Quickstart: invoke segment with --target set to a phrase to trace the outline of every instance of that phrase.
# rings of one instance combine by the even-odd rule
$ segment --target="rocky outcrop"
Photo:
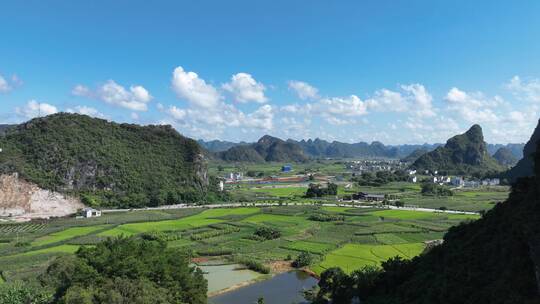
[[[69,215],[77,212],[77,210],[85,206],[77,199],[66,196],[57,192],[41,189],[37,185],[27,182],[17,176],[19,175],[15,173],[10,175],[0,175],[0,217],[6,217],[19,220],[24,219],[57,217]]]

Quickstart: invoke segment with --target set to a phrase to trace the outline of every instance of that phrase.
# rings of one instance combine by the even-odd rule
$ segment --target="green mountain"
[[[430,151],[424,148],[419,148],[410,153],[409,155],[404,158],[401,159],[402,161],[407,162],[414,162],[419,158],[425,154],[429,152]]]
[[[248,145],[237,146],[233,147],[226,151],[217,154],[219,158],[226,161],[243,162],[303,162],[308,160],[301,147],[293,142],[287,142],[277,138],[267,135],[265,135],[259,139],[256,143]]]
[[[119,124],[82,115],[61,113],[29,121],[8,130],[4,137],[0,137],[0,174],[18,172],[21,177],[43,188],[81,196],[86,204],[120,207],[130,207],[210,200],[214,197],[214,184],[209,181],[203,151],[194,140],[184,137],[169,126],[141,126],[129,124]]]
[[[518,160],[514,155],[511,150],[505,147],[502,147],[497,150],[493,156],[494,159],[500,164],[504,166],[512,166],[516,164]]]
[[[410,167],[419,170],[436,170],[450,174],[493,174],[505,169],[494,159],[488,154],[481,127],[478,125],[473,125],[468,131],[463,134],[455,136],[449,139],[445,145],[434,150],[418,158]]]
[[[523,150],[523,158],[517,162],[515,166],[501,176],[511,182],[515,182],[519,177],[525,177],[534,175],[533,168],[533,162],[534,154],[536,151],[536,146],[540,138],[540,119],[531,137],[524,147]]]

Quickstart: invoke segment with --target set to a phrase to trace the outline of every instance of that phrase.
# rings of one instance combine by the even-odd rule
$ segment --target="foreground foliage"
[[[166,248],[166,243],[158,241],[140,240],[133,238],[119,238],[107,240],[98,244],[95,248],[83,247],[73,256],[68,256],[57,258],[40,278],[43,285],[54,290],[54,296],[53,303],[149,303],[178,303],[205,304],[207,300],[207,283],[200,270],[190,266],[190,256],[185,252]]]

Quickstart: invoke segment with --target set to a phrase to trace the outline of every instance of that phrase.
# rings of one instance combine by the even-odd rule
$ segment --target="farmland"
[[[312,254],[315,259],[310,268],[317,273],[334,266],[339,266],[348,271],[367,265],[379,265],[382,261],[397,255],[408,259],[424,251],[424,241],[440,239],[448,228],[461,222],[479,218],[475,215],[467,215],[370,208],[324,207],[307,204],[290,205],[286,206],[225,208],[211,209],[187,209],[183,210],[116,212],[92,219],[57,219],[42,223],[12,224],[0,225],[0,229],[18,232],[2,234],[0,265],[4,278],[11,280],[23,278],[34,278],[56,256],[74,253],[80,246],[90,246],[108,237],[149,235],[164,240],[172,247],[193,251],[195,256],[233,262],[252,261],[263,264],[293,259],[304,251]],[[258,227],[269,227],[280,231],[279,238],[264,240],[253,236]],[[340,221],[322,222],[311,220],[313,214],[340,215]]]

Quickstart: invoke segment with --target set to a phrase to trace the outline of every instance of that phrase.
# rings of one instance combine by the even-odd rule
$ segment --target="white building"
[[[101,210],[99,210],[87,207],[87,208],[82,209],[81,214],[83,217],[87,218],[94,217],[98,217],[102,215]]]
[[[220,191],[224,191],[224,183],[221,179],[219,182],[219,187]]]
[[[408,173],[409,175],[413,175],[416,174],[417,171],[415,170],[409,170]]]
[[[418,177],[414,176],[410,178],[410,180],[412,183],[416,183],[417,182],[417,178]]]

